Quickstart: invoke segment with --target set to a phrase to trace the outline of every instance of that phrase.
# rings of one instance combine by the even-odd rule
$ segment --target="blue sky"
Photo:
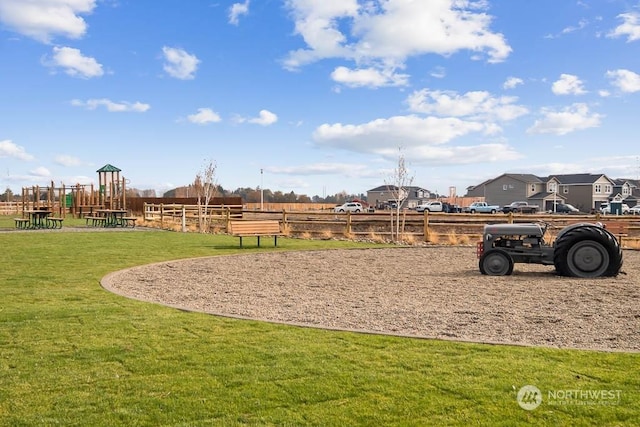
[[[446,194],[453,185],[463,195],[466,187],[508,171],[537,174],[603,172],[612,178],[640,176],[640,2],[616,0],[477,0],[246,0],[242,2],[193,0],[0,0],[0,192],[8,187],[18,194],[22,186],[97,182],[96,170],[107,163],[119,167],[132,188],[165,190],[191,183],[209,161],[217,163],[217,181],[226,189],[263,186],[271,190],[321,196],[343,192],[356,194],[389,182],[400,152],[405,158],[415,185]]]

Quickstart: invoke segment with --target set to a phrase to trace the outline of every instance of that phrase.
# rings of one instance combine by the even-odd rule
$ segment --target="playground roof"
[[[101,168],[96,171],[97,172],[119,172],[122,170],[110,164],[106,164]]]

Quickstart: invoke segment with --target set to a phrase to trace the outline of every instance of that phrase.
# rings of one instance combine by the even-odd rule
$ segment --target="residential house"
[[[507,205],[515,201],[526,201],[532,204],[537,204],[545,209],[549,203],[552,208],[554,200],[558,202],[564,201],[564,197],[558,194],[553,192],[553,184],[548,188],[547,183],[537,176],[532,174],[522,174],[506,173],[494,178],[486,181],[468,191],[465,197],[484,197],[486,202],[490,204],[502,206]]]
[[[614,197],[619,196],[623,203],[624,203],[631,207],[637,205],[640,198],[640,180],[624,179],[614,179],[613,193],[612,194]]]
[[[574,174],[554,175],[547,178],[547,182],[553,180],[558,183],[557,192],[566,198],[567,203],[572,204],[581,211],[586,212],[599,209],[602,204],[609,201],[613,194],[614,181],[603,174]]]
[[[554,203],[570,203],[580,210],[586,212],[599,208],[602,203],[607,202],[613,195],[615,182],[603,174],[574,174],[552,175],[545,178],[530,174],[515,174],[505,173],[493,179],[486,181],[478,186],[472,187],[472,192],[466,196],[478,194],[481,189],[486,201],[491,204],[505,205],[515,201],[526,201],[532,204],[540,206],[542,210],[553,210]]]
[[[379,209],[396,202],[398,197],[398,187],[394,185],[383,185],[367,191],[367,200],[369,204]],[[401,208],[414,208],[419,204],[432,198],[433,196],[430,191],[420,187],[414,186],[408,186],[404,188],[405,192],[399,198],[404,200]]]

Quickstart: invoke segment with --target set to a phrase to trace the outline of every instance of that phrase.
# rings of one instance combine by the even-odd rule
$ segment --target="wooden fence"
[[[19,214],[23,211],[23,206],[22,202],[0,202],[0,215],[14,215]]]
[[[640,239],[640,216],[604,216],[599,214],[589,215],[533,214],[453,214],[406,211],[401,211],[399,218],[394,211],[381,211],[352,214],[323,211],[256,211],[243,209],[241,205],[223,206],[209,206],[207,216],[210,220],[211,231],[226,231],[230,219],[278,219],[287,233],[291,235],[307,235],[311,237],[327,238],[344,236],[385,240],[390,240],[392,236],[392,218],[394,226],[399,220],[402,240],[439,242],[444,239],[452,242],[456,239],[463,241],[480,238],[483,232],[484,225],[500,223],[519,223],[543,221],[549,224],[549,231],[552,235],[568,224],[582,222],[625,223],[627,231],[623,239]],[[164,229],[181,225],[183,231],[198,224],[199,215],[203,215],[202,208],[195,205],[161,205],[145,204],[144,217],[145,221],[159,221]]]

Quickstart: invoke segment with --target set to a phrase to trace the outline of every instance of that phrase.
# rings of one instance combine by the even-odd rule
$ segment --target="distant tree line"
[[[292,191],[287,193],[280,191],[273,191],[269,189],[265,189],[261,192],[260,188],[243,187],[232,190],[224,189],[221,185],[217,185],[217,194],[221,197],[229,197],[236,196],[241,197],[244,203],[259,203],[262,201],[265,203],[331,203],[340,204],[355,199],[366,200],[366,194],[349,194],[344,191],[336,194],[323,197],[317,195],[310,197],[305,194],[297,194]],[[173,189],[164,193],[162,197],[171,198],[194,197],[196,192],[193,186],[189,185]]]

